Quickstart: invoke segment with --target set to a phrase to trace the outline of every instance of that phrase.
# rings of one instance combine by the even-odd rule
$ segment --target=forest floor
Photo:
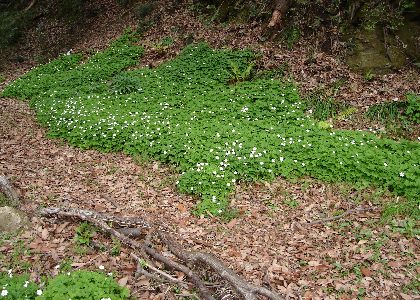
[[[26,103],[18,100],[2,98],[0,102],[0,173],[8,176],[21,197],[23,211],[34,212],[41,207],[60,206],[88,209],[127,216],[140,216],[152,221],[165,224],[186,248],[213,253],[250,282],[270,287],[290,299],[420,299],[418,277],[420,273],[418,227],[412,220],[402,218],[385,221],[381,219],[381,207],[389,201],[398,201],[398,197],[381,190],[359,189],[343,184],[328,184],[309,178],[292,181],[279,178],[269,183],[241,184],[232,197],[232,205],[239,209],[239,215],[227,222],[214,218],[195,217],[191,212],[197,201],[193,196],[178,193],[175,186],[178,175],[171,167],[137,157],[131,157],[118,153],[101,153],[97,151],[76,149],[59,140],[50,140]],[[172,15],[163,16],[158,24],[146,33],[142,42],[147,52],[141,63],[154,66],[177,55],[184,45],[182,37],[194,34],[194,40],[204,40],[214,47],[252,48],[261,51],[260,68],[272,68],[287,65],[287,74],[293,77],[304,95],[321,86],[326,91],[339,79],[346,79],[336,98],[359,108],[362,113],[370,105],[388,100],[403,100],[407,92],[416,90],[420,85],[417,71],[410,68],[386,75],[377,76],[369,81],[350,70],[334,56],[319,52],[312,53],[314,60],[308,63],[308,47],[299,44],[291,50],[272,43],[259,43],[258,36],[262,29],[261,24],[221,26],[205,25],[188,10],[182,10]],[[30,227],[19,234],[3,236],[0,242],[0,271],[11,269],[17,272],[28,269],[33,278],[57,274],[61,268],[86,268],[95,269],[104,266],[106,271],[114,273],[122,285],[127,285],[138,299],[178,299],[185,292],[163,286],[144,277],[134,278],[136,264],[130,257],[129,250],[97,233],[94,238],[104,245],[103,249],[78,247],[74,237],[78,224],[71,222],[51,222],[33,215]],[[101,39],[101,32],[90,31],[96,38],[86,38],[73,50],[101,49],[122,31],[116,29]],[[384,130],[383,125],[360,121],[359,117],[333,124],[342,128]],[[309,225],[307,223],[337,215],[362,205],[379,208],[373,211],[350,214],[335,221]],[[163,52],[155,46],[165,37],[172,37],[174,44]],[[16,66],[11,65],[6,75],[8,81],[16,77]],[[103,23],[99,30],[106,29],[106,16],[97,16]],[[418,128],[413,128],[412,139],[418,137]],[[129,25],[133,25],[131,16],[124,15]],[[23,72],[30,64],[19,67]]]

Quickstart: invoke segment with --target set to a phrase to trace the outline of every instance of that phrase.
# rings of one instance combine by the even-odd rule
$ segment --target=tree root
[[[49,208],[45,208],[40,211],[41,216],[48,217],[77,219],[86,221],[98,227],[104,232],[111,235],[136,252],[131,255],[139,264],[136,275],[144,275],[148,277],[159,281],[178,285],[183,288],[187,287],[187,283],[173,276],[166,272],[156,268],[151,262],[151,259],[162,263],[169,269],[181,272],[186,276],[188,281],[197,288],[202,299],[209,300],[216,300],[215,294],[211,289],[190,266],[194,267],[201,264],[207,267],[231,286],[242,299],[250,300],[258,299],[258,296],[263,296],[271,300],[279,300],[284,298],[266,288],[254,285],[247,282],[232,270],[227,267],[217,258],[213,254],[198,252],[191,252],[186,250],[178,243],[171,239],[170,234],[165,230],[161,230],[162,227],[148,222],[142,219],[141,226],[154,231],[146,235],[145,239],[140,242],[133,238],[141,236],[140,231],[135,228],[115,228],[110,226],[107,222],[112,222],[112,225],[119,225],[117,220],[124,220],[123,226],[127,227],[127,218],[119,218],[91,211],[75,209]],[[175,259],[169,257],[159,252],[153,248],[152,238],[152,234],[160,240],[161,244],[167,247]],[[133,224],[132,227],[138,226],[138,224]]]

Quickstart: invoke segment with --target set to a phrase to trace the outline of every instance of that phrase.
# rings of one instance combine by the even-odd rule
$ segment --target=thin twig
[[[344,213],[337,216],[321,219],[307,223],[303,223],[302,225],[306,226],[319,224],[337,220],[342,218],[348,215],[355,213],[363,212],[368,211],[372,211],[377,209],[377,207],[358,207],[354,209],[350,209],[344,212]]]

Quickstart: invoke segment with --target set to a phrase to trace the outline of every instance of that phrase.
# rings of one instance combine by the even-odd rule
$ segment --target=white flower
[[[42,295],[42,290],[37,290],[36,293],[39,297],[40,296]]]
[[[100,265],[99,268],[100,270],[104,270],[106,268],[102,265]]]
[[[29,283],[29,281],[25,281],[24,285],[22,286],[26,288],[27,288],[27,287]]]
[[[404,177],[405,175],[405,173],[404,172],[400,172],[399,175],[400,177]]]
[[[2,290],[1,292],[1,296],[4,297],[8,295],[8,291],[6,290]]]
[[[389,165],[386,163],[384,163],[385,168],[387,166]]]

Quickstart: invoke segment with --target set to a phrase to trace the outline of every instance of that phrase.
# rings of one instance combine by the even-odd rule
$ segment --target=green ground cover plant
[[[48,127],[50,136],[64,138],[72,144],[82,148],[93,148],[105,151],[122,151],[134,155],[142,154],[177,166],[181,174],[177,185],[180,190],[201,196],[196,212],[200,214],[224,215],[228,213],[229,195],[238,181],[252,181],[271,180],[278,176],[295,178],[307,175],[330,182],[367,183],[374,186],[383,187],[408,199],[398,212],[418,217],[420,197],[420,144],[406,140],[396,141],[380,138],[367,132],[338,130],[320,126],[307,112],[306,104],[300,99],[296,86],[287,80],[261,79],[231,83],[232,64],[245,71],[256,56],[251,51],[215,50],[204,44],[188,45],[178,57],[153,69],[143,68],[127,71],[125,69],[136,64],[143,50],[133,44],[133,38],[126,34],[102,53],[98,53],[82,63],[80,55],[63,56],[46,65],[36,68],[5,88],[3,95],[29,99],[40,121]],[[118,82],[123,85],[127,81],[128,88],[112,88]]]
[[[104,300],[108,299],[119,300],[124,300],[129,298],[129,289],[119,286],[115,279],[100,272],[96,272],[81,270],[61,274],[53,278],[49,279],[45,287],[32,281],[27,274],[14,274],[11,269],[7,272],[0,273],[0,298],[7,300],[64,300],[72,299],[95,300]]]

